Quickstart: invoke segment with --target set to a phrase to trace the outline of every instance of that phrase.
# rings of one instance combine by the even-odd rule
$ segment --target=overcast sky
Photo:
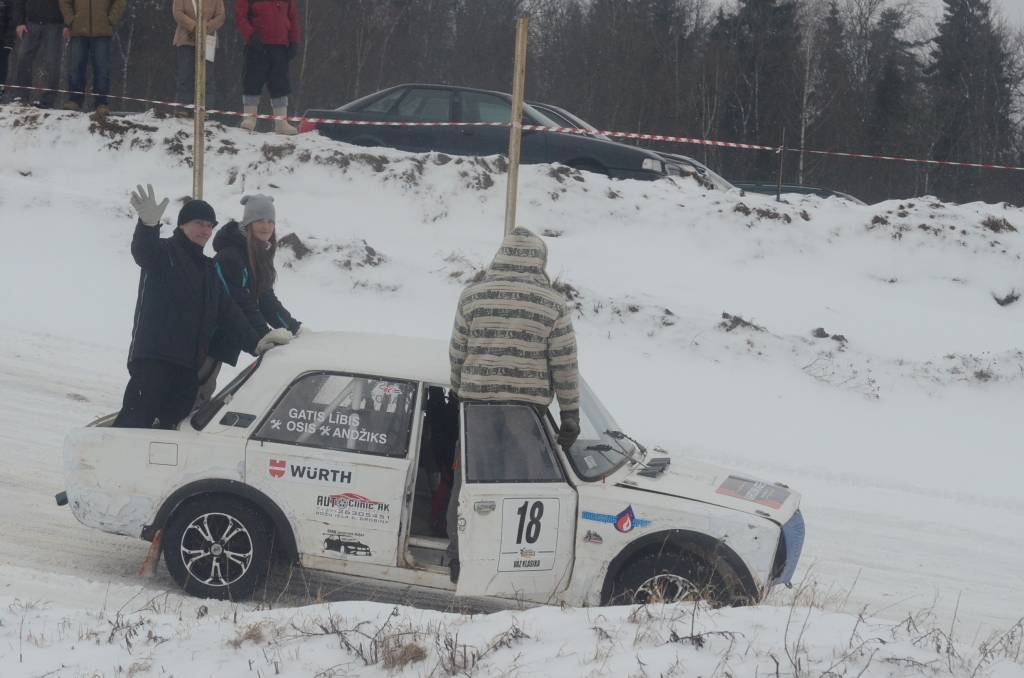
[[[1024,26],[1024,0],[991,0],[991,4],[994,8],[998,8],[1002,14],[1009,22],[1011,26],[1020,27]],[[938,17],[941,13],[941,7],[943,3],[939,0],[930,0],[935,7],[935,15]]]
[[[1007,19],[1011,27],[1024,27],[1024,0],[990,0],[993,7],[998,9],[1001,14]],[[942,0],[917,0],[923,10],[932,15],[936,21],[941,17],[943,3]],[[736,6],[736,0],[720,0],[721,4],[731,7]],[[825,4],[828,0],[816,0]]]

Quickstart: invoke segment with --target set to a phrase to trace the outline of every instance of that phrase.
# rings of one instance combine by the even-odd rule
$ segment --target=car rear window
[[[197,410],[190,420],[193,428],[201,431],[207,426],[226,403],[230,402],[234,395],[256,371],[262,361],[262,355],[243,370],[225,387],[212,399]]]
[[[378,113],[387,113],[391,111],[397,101],[404,93],[405,89],[399,89],[393,91],[366,105],[358,109],[363,112]]]
[[[415,383],[376,377],[325,373],[311,373],[301,377],[293,383],[264,420],[252,439],[310,447],[393,457],[406,457],[415,404],[417,388]]]

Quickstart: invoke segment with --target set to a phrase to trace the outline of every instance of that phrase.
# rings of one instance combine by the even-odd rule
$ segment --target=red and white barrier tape
[[[522,125],[522,129],[528,131],[569,133],[584,135],[597,134],[619,139],[650,141],[699,145],[744,150],[802,152],[815,155],[889,161],[942,166],[1017,171],[1024,171],[1024,167],[995,164],[919,159],[906,157],[808,149],[789,148],[666,135],[533,125]],[[283,120],[302,123],[371,127],[486,127],[509,128],[511,123],[495,122],[410,122],[355,120],[298,116],[278,116],[270,114],[248,114],[236,111],[215,109],[206,109],[205,114],[243,118],[253,117],[259,120]],[[107,95],[109,99],[163,106],[190,111],[196,109],[195,105],[134,97]],[[7,89],[83,96],[87,93],[67,90],[7,85]]]

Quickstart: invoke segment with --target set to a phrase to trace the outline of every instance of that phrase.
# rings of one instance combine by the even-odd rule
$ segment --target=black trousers
[[[6,82],[8,69],[8,62],[11,51],[8,47],[0,46],[0,93],[4,93],[4,86]]]
[[[267,86],[271,98],[278,98],[290,95],[288,46],[279,45],[267,45],[259,44],[247,46],[245,50],[245,58],[243,82],[243,94],[249,96],[261,96],[264,85]]]
[[[123,428],[154,428],[173,429],[189,415],[195,402],[198,389],[198,371],[157,360],[140,359],[129,363],[130,380],[125,390],[122,408],[112,426]]]

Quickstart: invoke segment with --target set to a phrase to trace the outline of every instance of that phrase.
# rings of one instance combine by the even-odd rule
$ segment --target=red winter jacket
[[[235,12],[237,25],[245,43],[249,44],[254,32],[265,45],[286,45],[298,43],[300,39],[296,0],[236,0]]]

